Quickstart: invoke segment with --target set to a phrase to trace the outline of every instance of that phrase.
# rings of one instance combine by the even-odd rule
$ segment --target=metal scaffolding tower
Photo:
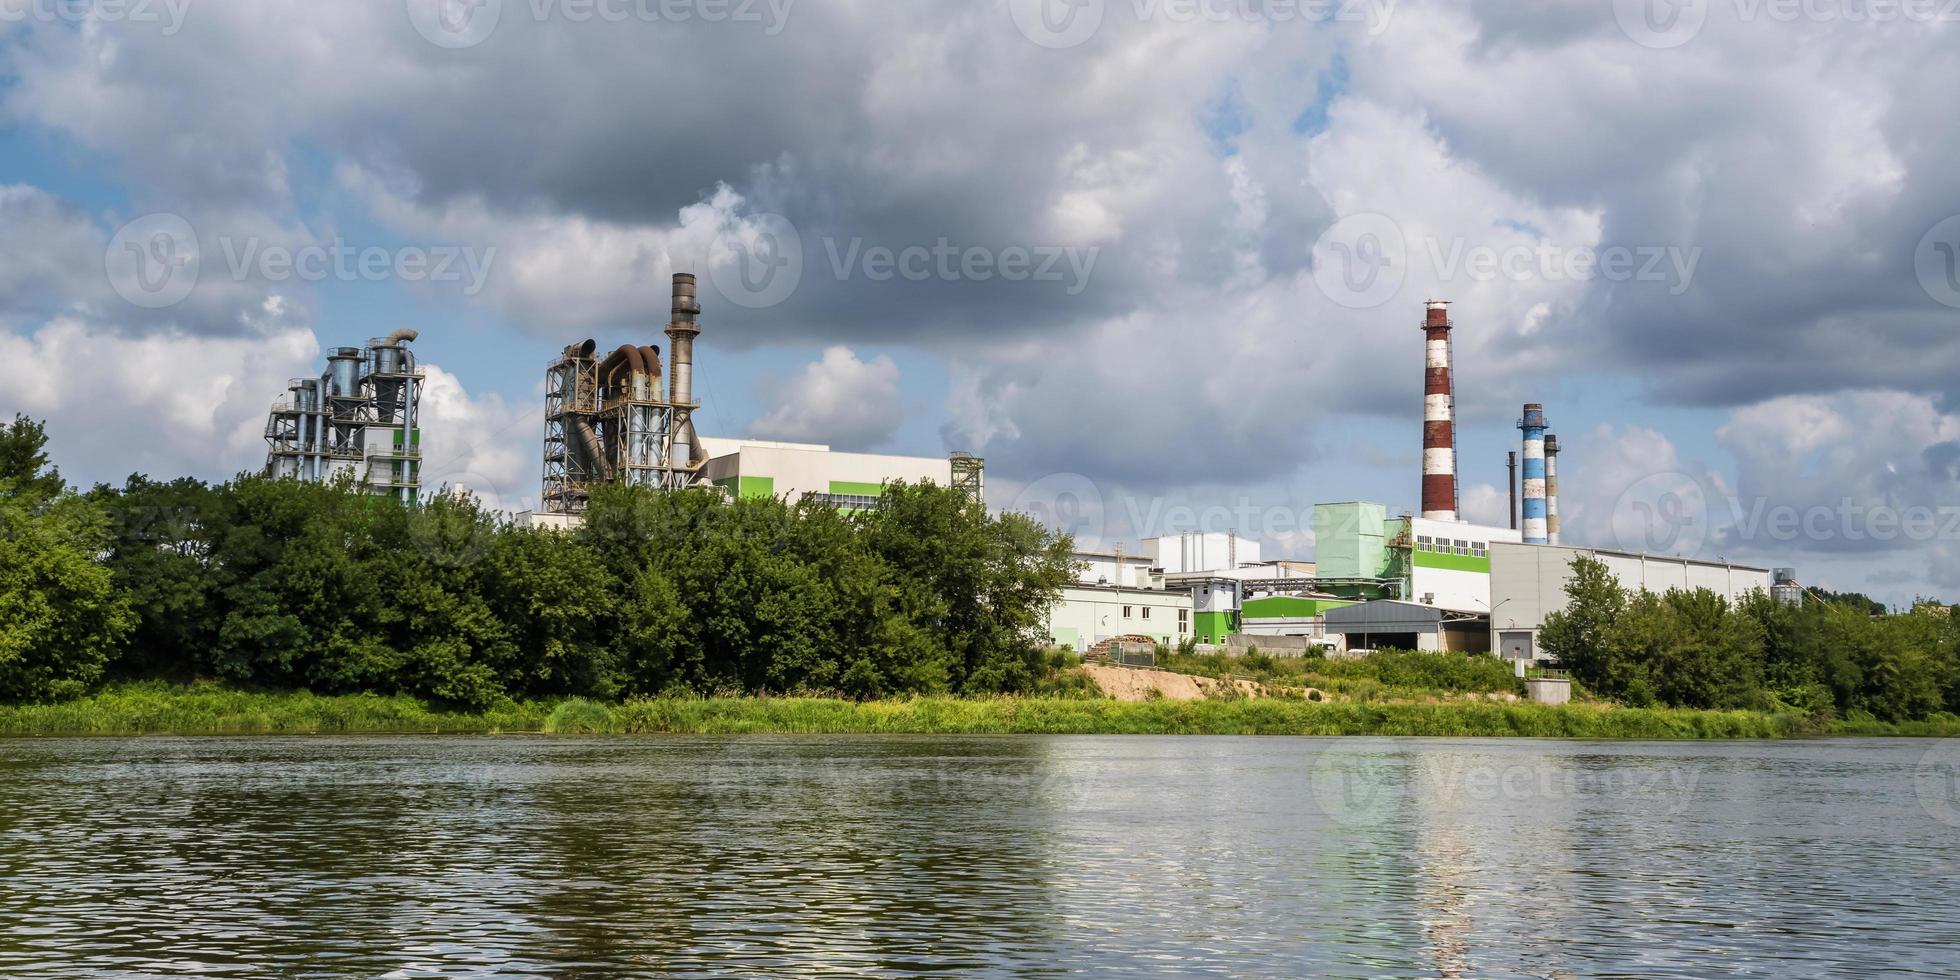
[[[327,370],[318,378],[295,379],[289,383],[289,396],[273,403],[264,433],[269,446],[265,473],[270,476],[326,483],[347,473],[367,492],[413,504],[419,494],[421,450],[418,425],[423,375],[408,344],[416,338],[416,331],[402,330],[386,338],[372,339],[366,348],[338,347],[329,354]]]

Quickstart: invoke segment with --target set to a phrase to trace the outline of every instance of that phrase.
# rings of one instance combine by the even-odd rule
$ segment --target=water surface
[[[1222,976],[1811,976],[1960,974],[1960,927],[1951,908],[1960,882],[1960,832],[1947,745],[1911,740],[1656,744],[1462,740],[1030,737],[564,738],[336,738],[21,740],[0,742],[0,975],[809,975],[817,973]]]

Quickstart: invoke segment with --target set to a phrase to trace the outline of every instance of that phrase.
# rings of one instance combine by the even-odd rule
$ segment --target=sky
[[[1559,440],[1565,541],[1796,568],[1803,583],[1904,603],[1921,594],[1960,599],[1960,152],[1950,93],[1960,91],[1960,9],[1942,0],[971,0],[249,0],[0,0],[0,411],[47,419],[57,463],[79,485],[145,474],[220,479],[264,465],[264,413],[291,378],[319,374],[324,351],[412,327],[426,368],[426,478],[519,510],[537,503],[544,365],[567,342],[663,344],[671,273],[701,276],[700,431],[882,452],[986,456],[990,504],[1034,514],[1094,545],[1190,530],[1238,530],[1275,557],[1312,555],[1311,504],[1364,498],[1412,511],[1420,483],[1423,302],[1452,302],[1463,513],[1506,524],[1505,465],[1523,402],[1542,402]]]

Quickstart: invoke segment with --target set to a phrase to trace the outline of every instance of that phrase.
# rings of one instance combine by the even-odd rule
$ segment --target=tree
[[[38,507],[60,495],[67,488],[57,469],[51,465],[45,450],[47,441],[44,424],[17,413],[11,425],[0,424],[0,496],[10,497],[30,507]]]
[[[95,559],[108,540],[105,517],[86,501],[67,495],[36,509],[18,495],[0,496],[0,699],[14,701],[64,699],[79,696],[98,681],[128,635],[133,619],[126,600],[115,588],[110,571]]]

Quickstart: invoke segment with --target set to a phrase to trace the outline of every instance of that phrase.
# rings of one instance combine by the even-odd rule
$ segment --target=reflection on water
[[[660,974],[950,973],[1339,976],[1952,974],[1960,965],[1945,908],[1960,875],[1960,834],[1919,807],[1912,782],[1927,742],[1877,741],[1675,745],[1501,741],[1148,738],[743,738],[563,739],[509,738],[167,739],[0,742],[0,974]]]

